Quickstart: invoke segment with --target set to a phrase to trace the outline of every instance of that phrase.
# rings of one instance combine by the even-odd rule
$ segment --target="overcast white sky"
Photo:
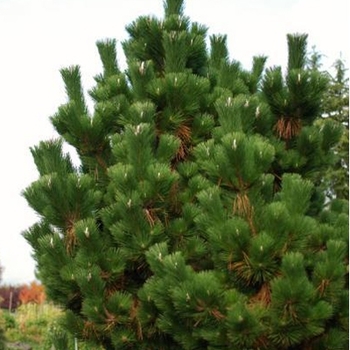
[[[93,76],[101,72],[101,66],[95,45],[96,40],[115,37],[119,42],[126,39],[125,26],[140,15],[153,14],[160,18],[163,13],[162,0],[0,0],[0,101],[1,135],[0,139],[1,165],[0,176],[1,196],[0,263],[4,268],[2,283],[12,284],[27,283],[33,280],[35,264],[31,256],[31,249],[20,233],[38,220],[19,193],[38,177],[28,148],[56,135],[49,122],[49,116],[53,115],[59,105],[65,102],[64,88],[59,73],[60,68],[75,64],[81,65],[85,89],[89,89],[93,83]],[[248,69],[253,55],[264,54],[269,57],[268,66],[279,65],[285,67],[287,58],[286,33],[309,33],[309,50],[314,45],[324,56],[324,68],[329,69],[334,61],[342,55],[349,67],[349,0],[187,0],[185,13],[193,20],[209,26],[209,34],[227,34],[231,58],[240,61]],[[123,56],[120,48],[119,57]]]

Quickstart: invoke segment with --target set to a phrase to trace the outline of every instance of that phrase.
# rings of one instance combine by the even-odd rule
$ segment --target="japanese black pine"
[[[61,70],[68,98],[51,120],[59,135],[57,140],[43,141],[31,149],[40,177],[22,192],[41,219],[23,234],[33,248],[38,274],[51,300],[65,308],[65,328],[79,338],[101,345],[106,349],[340,349],[347,347],[347,305],[348,201],[337,199],[327,203],[317,175],[335,162],[334,148],[342,134],[338,124],[329,119],[320,127],[317,121],[327,82],[324,76],[306,65],[307,35],[298,34],[288,35],[289,61],[285,74],[280,67],[265,68],[266,57],[254,56],[251,70],[244,69],[238,61],[230,60],[225,35],[213,35],[207,41],[207,27],[191,21],[185,14],[183,0],[167,0],[164,4],[164,18],[140,17],[126,27],[129,38],[122,44],[127,61],[127,71],[121,71],[117,61],[115,40],[99,41],[97,45],[104,71],[95,77],[96,85],[89,93],[94,103],[93,112],[87,107],[79,67],[74,66]],[[75,148],[80,162],[77,166],[62,149],[64,141]]]

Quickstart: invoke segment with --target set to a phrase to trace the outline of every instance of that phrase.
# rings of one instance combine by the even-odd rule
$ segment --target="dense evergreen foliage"
[[[96,85],[89,93],[95,104],[93,113],[88,110],[77,65],[61,70],[69,101],[50,119],[60,136],[58,140],[43,141],[31,149],[40,177],[23,192],[29,204],[40,216],[40,220],[23,234],[33,248],[39,275],[49,298],[66,309],[65,327],[78,338],[93,341],[107,349],[345,349],[348,341],[348,290],[346,282],[348,251],[348,201],[337,198],[327,203],[321,174],[337,161],[335,150],[342,132],[340,125],[330,118],[318,124],[324,94],[327,88],[327,78],[316,70],[307,67],[307,35],[288,34],[289,59],[286,73],[279,67],[265,68],[266,57],[254,56],[251,70],[243,69],[239,62],[229,59],[225,35],[210,36],[207,50],[207,28],[185,17],[183,0],[166,0],[164,18],[140,17],[126,28],[130,38],[122,44],[129,65],[125,73],[120,70],[116,59],[116,40],[99,41],[97,46],[103,65],[103,73],[95,77]],[[62,150],[63,141],[76,148],[81,164],[77,168]]]

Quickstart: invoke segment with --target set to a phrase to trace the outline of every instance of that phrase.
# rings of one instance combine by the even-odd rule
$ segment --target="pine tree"
[[[338,142],[342,130],[330,119],[320,128],[317,119],[327,82],[324,76],[306,65],[307,35],[288,34],[289,60],[286,75],[279,66],[265,70],[266,56],[254,57],[251,71],[244,69],[238,61],[230,60],[224,34],[209,37],[210,49],[206,48],[207,28],[185,17],[183,0],[167,0],[164,4],[164,18],[140,17],[125,28],[130,36],[123,44],[128,66],[124,73],[118,66],[115,40],[99,41],[97,46],[103,65],[103,73],[95,77],[96,85],[89,93],[95,104],[93,113],[88,111],[78,66],[61,70],[69,101],[50,119],[61,138],[43,142],[31,149],[40,177],[22,192],[29,204],[40,216],[40,220],[23,234],[33,248],[39,276],[49,299],[65,307],[65,328],[78,338],[99,344],[109,349],[344,349],[347,343],[347,303],[348,201],[335,199],[325,208],[325,195],[317,178],[319,173],[330,166],[335,159],[331,150]],[[62,149],[63,141],[76,148],[81,163],[77,167]]]
[[[337,198],[348,199],[349,197],[349,84],[349,78],[347,77],[345,64],[342,59],[339,59],[334,62],[335,74],[330,76],[330,83],[324,98],[322,107],[325,118],[330,118],[338,122],[343,128],[342,135],[340,141],[334,149],[338,159],[334,165],[326,173],[325,181],[329,188],[329,194]]]

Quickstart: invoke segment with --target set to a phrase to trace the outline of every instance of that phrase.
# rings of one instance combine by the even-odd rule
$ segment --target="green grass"
[[[40,305],[32,304],[23,305],[18,308],[15,313],[10,313],[6,310],[0,311],[0,329],[4,330],[6,340],[8,344],[18,342],[24,343],[30,345],[33,350],[50,350],[54,344],[57,350],[64,350],[74,348],[74,339],[59,327],[58,321],[63,313],[59,308],[49,303],[45,303]],[[83,343],[79,342],[79,350],[99,350],[103,348],[94,348]]]

